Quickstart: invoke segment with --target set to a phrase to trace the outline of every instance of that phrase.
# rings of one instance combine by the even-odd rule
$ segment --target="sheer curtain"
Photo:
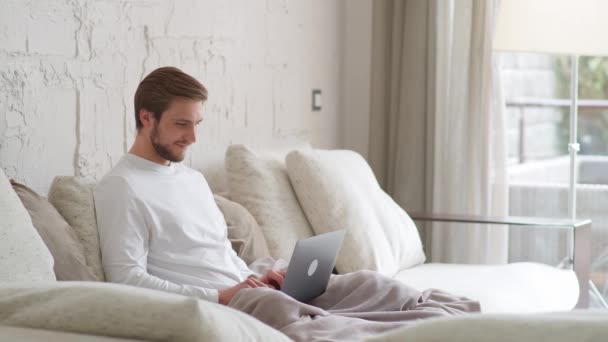
[[[398,1],[376,1],[374,5],[374,21],[372,67],[372,114],[370,130],[370,162],[383,186],[406,210],[423,210],[440,213],[507,215],[506,155],[505,151],[502,95],[500,90],[498,67],[491,50],[491,42],[497,6],[496,1],[476,0],[414,0]],[[432,228],[422,231],[428,258],[434,262],[485,263],[505,263],[508,258],[508,232],[505,228],[439,224],[434,224]]]

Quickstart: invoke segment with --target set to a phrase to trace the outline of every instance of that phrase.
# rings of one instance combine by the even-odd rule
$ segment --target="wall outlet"
[[[312,92],[312,111],[321,111],[322,107],[322,93],[320,89],[313,89]]]

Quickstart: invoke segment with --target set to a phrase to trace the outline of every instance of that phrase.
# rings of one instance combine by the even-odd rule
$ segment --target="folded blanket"
[[[47,283],[12,283],[0,285],[0,325],[34,328],[85,334],[158,341],[290,341],[287,337],[251,317],[221,305],[178,295],[124,285],[93,282],[51,282]]]
[[[400,327],[419,322],[421,319],[459,315],[471,312],[479,312],[480,307],[478,302],[462,297],[452,295],[436,290],[418,291],[395,280],[370,271],[361,271],[343,275],[333,276],[325,293],[307,304],[299,302],[279,291],[265,288],[239,290],[228,306],[251,315],[297,341],[342,341],[363,340]]]

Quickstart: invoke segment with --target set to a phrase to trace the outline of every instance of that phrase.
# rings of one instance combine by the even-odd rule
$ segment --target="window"
[[[501,53],[501,75],[507,107],[506,117],[509,166],[509,196],[510,214],[521,216],[568,217],[568,186],[570,170],[570,159],[568,154],[570,106],[570,76],[571,60],[569,56],[523,53]],[[579,92],[578,141],[581,147],[578,160],[577,217],[593,219],[592,280],[601,294],[608,299],[608,58],[594,57],[579,57]],[[524,232],[520,230],[513,230],[510,234],[510,261],[532,260],[556,265],[563,264],[570,237],[567,233],[559,234],[549,231]]]

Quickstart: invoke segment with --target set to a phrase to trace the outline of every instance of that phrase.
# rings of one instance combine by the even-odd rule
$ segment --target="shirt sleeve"
[[[108,281],[153,289],[183,295],[196,297],[218,303],[218,290],[188,285],[181,285],[153,276],[147,272],[147,259],[149,247],[149,233],[142,207],[126,180],[118,176],[110,176],[103,179],[95,188],[94,196],[99,234],[103,268]]]
[[[226,238],[227,244],[227,249],[229,250],[230,256],[234,264],[235,264],[239,271],[242,279],[245,279],[253,275],[259,277],[260,275],[254,272],[250,269],[248,267],[244,261],[239,257],[238,256],[232,247],[230,242],[228,238]]]

